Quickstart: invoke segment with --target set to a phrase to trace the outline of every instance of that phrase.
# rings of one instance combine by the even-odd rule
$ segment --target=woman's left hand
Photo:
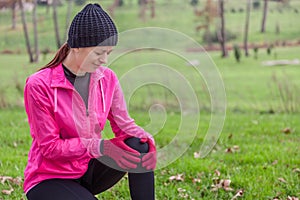
[[[143,166],[146,170],[150,170],[153,171],[155,169],[157,160],[156,152],[156,148],[154,143],[153,142],[150,138],[141,138],[141,140],[140,140],[142,143],[146,143],[146,141],[149,146],[149,150],[148,153],[145,154],[142,158],[142,168]]]

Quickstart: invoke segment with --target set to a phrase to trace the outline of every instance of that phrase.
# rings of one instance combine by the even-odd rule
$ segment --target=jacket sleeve
[[[150,138],[154,143],[154,139],[151,134],[147,133],[146,131],[136,124],[134,120],[130,117],[128,113],[125,99],[120,85],[118,81],[117,83],[114,90],[113,96],[112,103],[108,116],[112,130],[115,134],[115,136],[117,136],[125,134],[131,135],[135,137],[141,138],[145,137]]]
[[[47,95],[45,88],[31,82],[30,83],[26,82],[24,93],[24,99],[25,107],[30,127],[31,134],[39,149],[43,156],[48,159],[77,159],[83,156],[99,157],[100,151],[99,147],[100,141],[99,139],[88,139],[76,137],[77,138],[64,139],[60,138],[60,130],[55,120],[54,116],[53,107],[50,102],[50,99]]]

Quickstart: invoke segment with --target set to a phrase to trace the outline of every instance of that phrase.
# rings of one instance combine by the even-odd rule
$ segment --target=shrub
[[[233,48],[234,48],[234,55],[237,62],[240,62],[241,54],[240,47],[239,46],[235,44]]]

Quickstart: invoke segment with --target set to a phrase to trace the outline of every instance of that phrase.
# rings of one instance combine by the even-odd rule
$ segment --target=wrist
[[[100,144],[100,151],[101,155],[103,155],[104,147],[104,141],[105,140],[101,139]]]

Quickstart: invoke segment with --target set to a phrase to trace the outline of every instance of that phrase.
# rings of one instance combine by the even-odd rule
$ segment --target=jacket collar
[[[52,68],[52,72],[51,87],[55,88],[58,87],[73,89],[73,87],[71,83],[69,82],[65,76],[62,64],[60,64],[57,66]],[[106,68],[104,67],[100,67],[100,68],[95,71],[96,72],[91,73],[91,80],[93,83],[97,82],[102,78],[104,77],[104,72]]]

